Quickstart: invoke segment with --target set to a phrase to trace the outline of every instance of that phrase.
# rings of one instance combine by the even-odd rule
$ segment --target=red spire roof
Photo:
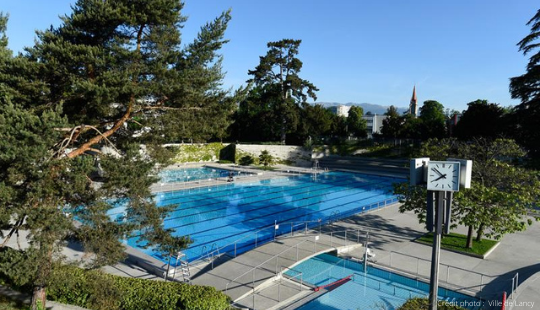
[[[415,89],[415,85],[413,88],[413,92],[411,100],[411,103],[414,102],[416,103],[417,102],[417,98]]]

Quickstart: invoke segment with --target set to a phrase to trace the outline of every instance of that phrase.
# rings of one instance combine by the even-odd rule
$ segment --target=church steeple
[[[409,114],[413,116],[413,117],[417,117],[417,111],[418,109],[416,92],[415,87],[414,85],[413,90],[412,96],[411,98],[409,108]]]

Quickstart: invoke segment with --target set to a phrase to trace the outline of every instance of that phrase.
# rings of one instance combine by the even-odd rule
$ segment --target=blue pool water
[[[221,177],[227,177],[232,172],[234,176],[238,176],[239,173],[243,173],[245,172],[232,171],[224,169],[220,169],[208,167],[199,167],[195,168],[171,169],[161,171],[159,174],[160,179],[162,183],[181,182],[185,182],[201,180],[214,179]]]
[[[304,229],[304,226],[296,226],[290,222],[314,221],[308,227],[318,227],[319,218],[324,224],[330,218],[334,219],[347,216],[374,208],[385,202],[394,202],[398,200],[391,194],[392,184],[403,179],[339,172],[328,172],[317,176],[305,175],[242,183],[229,183],[219,186],[162,193],[157,194],[155,198],[158,206],[175,206],[175,210],[164,220],[165,227],[174,229],[174,235],[191,237],[194,242],[189,248],[183,251],[191,261],[201,257],[216,249],[229,245],[219,252],[234,252],[241,253],[254,247],[255,244],[270,240],[276,235],[290,233],[292,224],[294,229]],[[150,248],[144,249],[137,243],[138,237],[127,239],[127,244],[136,248],[165,262],[167,259],[154,252]],[[118,216],[122,214],[122,208],[118,207],[111,216]],[[280,223],[278,231],[274,231],[274,222]],[[240,239],[235,248],[232,243]]]
[[[429,284],[369,266],[366,275],[362,263],[345,260],[329,254],[322,254],[305,261],[294,267],[292,271],[288,271],[286,275],[298,277],[298,273],[302,272],[302,280],[316,286],[320,286],[328,284],[351,275],[352,280],[312,301],[302,306],[298,310],[311,310],[386,309],[390,310],[398,308],[408,299],[414,297],[427,297],[429,293]],[[480,301],[472,297],[439,287],[439,298],[474,310],[474,305],[479,305]]]

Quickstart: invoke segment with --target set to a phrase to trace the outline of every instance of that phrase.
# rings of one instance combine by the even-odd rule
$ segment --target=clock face
[[[428,165],[427,186],[427,190],[442,191],[459,191],[460,171],[460,162],[430,161]]]

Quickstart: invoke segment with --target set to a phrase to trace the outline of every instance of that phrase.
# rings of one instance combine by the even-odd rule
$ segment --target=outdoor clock
[[[438,191],[459,191],[460,177],[460,162],[438,161],[431,161],[428,163],[427,182],[427,190]]]

